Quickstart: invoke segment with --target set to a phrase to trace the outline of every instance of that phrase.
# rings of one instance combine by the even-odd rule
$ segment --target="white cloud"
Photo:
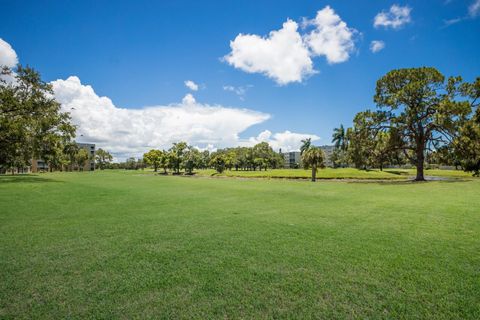
[[[370,44],[370,48],[371,52],[376,53],[384,49],[385,47],[385,42],[380,40],[372,40]]]
[[[276,148],[280,147],[286,151],[298,147],[297,139],[317,136],[287,132],[272,135],[269,131],[265,131],[255,138],[240,139],[239,135],[248,128],[254,125],[262,123],[270,118],[269,114],[253,110],[212,105],[198,103],[191,93],[186,94],[181,103],[170,104],[165,106],[154,106],[137,109],[128,109],[115,106],[109,97],[99,97],[90,85],[83,85],[77,76],[71,76],[65,80],[59,79],[51,82],[55,98],[61,105],[62,110],[71,114],[73,123],[78,126],[77,135],[78,141],[95,143],[99,147],[106,149],[111,152],[118,161],[131,156],[139,157],[150,148],[169,148],[173,142],[185,141],[201,150],[213,151],[219,148],[243,145],[254,145],[258,139],[267,140]],[[8,62],[8,66],[13,67],[18,61],[16,54],[9,44],[0,39],[0,61]]]
[[[204,147],[195,146],[193,147],[202,152],[205,151],[214,152],[218,150],[213,144],[208,144]]]
[[[184,83],[186,87],[193,91],[198,91],[199,87],[195,82],[190,80],[186,80]]]
[[[253,87],[252,85],[242,86],[237,86],[237,87],[230,85],[225,85],[224,87],[223,85],[223,90],[235,93],[239,98],[239,99],[243,101],[245,97],[246,93],[249,88]]]
[[[317,56],[325,56],[327,60],[330,64],[344,62],[348,60],[355,47],[354,38],[357,32],[354,28],[349,28],[345,22],[341,20],[340,16],[336,14],[334,10],[331,7],[327,6],[323,9],[318,11],[315,19],[303,21],[305,26],[313,26],[316,28],[308,34],[304,36],[304,41],[312,51],[312,55]]]
[[[457,23],[461,22],[466,18],[461,17],[455,18],[454,18],[442,21],[444,22],[444,26],[442,27],[448,27]]]
[[[300,141],[305,139],[310,138],[314,141],[320,140],[320,137],[313,134],[308,134],[296,133],[288,131],[273,134],[269,130],[265,130],[256,137],[252,137],[248,139],[248,141],[242,143],[243,145],[250,146],[254,145],[261,142],[267,142],[276,152],[280,149],[287,152],[290,151],[299,151],[300,147],[303,143]]]
[[[406,24],[411,22],[411,18],[410,14],[412,9],[407,6],[400,6],[395,4],[390,7],[388,12],[383,11],[377,14],[374,19],[374,27],[381,27],[397,29],[401,27]]]
[[[78,134],[83,136],[80,140],[96,143],[101,147],[113,152],[120,159],[131,155],[139,156],[149,148],[169,148],[172,142],[186,141],[193,145],[206,145],[211,144],[219,147],[235,145],[239,139],[238,135],[246,129],[252,126],[263,122],[270,118],[269,114],[245,109],[231,108],[197,103],[191,94],[187,94],[181,103],[164,106],[155,106],[138,109],[128,109],[116,107],[108,97],[99,97],[90,85],[83,85],[78,77],[72,76],[65,80],[57,80],[52,82],[56,98],[62,105],[62,109],[71,113],[73,123],[79,126]]]
[[[469,15],[471,17],[477,17],[480,13],[480,0],[476,0],[472,2],[468,9]]]
[[[281,148],[286,151],[299,149],[300,140],[310,137],[314,140],[318,139],[316,135],[293,133],[289,131],[273,134],[269,131],[264,131],[257,137],[242,139],[238,135],[251,126],[264,122],[270,118],[269,114],[246,109],[224,107],[198,103],[191,94],[187,94],[180,103],[163,106],[155,106],[138,109],[128,109],[116,107],[108,97],[99,97],[91,86],[82,84],[78,77],[72,76],[65,80],[52,81],[55,97],[62,104],[62,110],[71,113],[73,123],[79,126],[78,133],[78,141],[92,142],[112,152],[118,160],[133,156],[138,157],[151,148],[169,148],[173,142],[185,141],[201,150],[214,150],[218,148],[245,145],[250,146],[262,141],[268,141],[274,149]]]
[[[463,16],[450,19],[442,21],[444,22],[443,28],[444,27],[445,28],[450,26],[470,19],[474,19],[478,16],[480,15],[480,0],[475,0],[469,5],[468,10],[468,14],[467,14]]]
[[[189,93],[187,94],[186,94],[182,100],[182,104],[185,105],[194,105],[196,104],[196,100],[193,96],[193,95]]]
[[[301,34],[298,30],[298,23],[289,19],[285,22],[280,30],[271,31],[268,36],[264,37],[253,34],[239,34],[234,40],[230,42],[231,52],[222,59],[234,67],[249,73],[261,73],[272,79],[282,86],[292,82],[301,82],[310,75],[317,73],[314,69],[312,58],[318,56],[325,56],[329,64],[344,62],[348,60],[355,47],[354,39],[357,31],[347,26],[331,7],[327,6],[323,9],[318,11],[316,17],[310,20],[304,19],[302,26],[306,28],[314,27],[311,31]]]
[[[314,73],[313,65],[308,48],[306,47],[298,30],[298,24],[291,20],[287,20],[280,30],[271,31],[267,37],[263,37],[252,34],[239,34],[234,40],[230,42],[231,52],[223,58],[225,61],[234,67],[249,73],[261,73],[272,79],[282,86],[291,82],[300,82],[306,77]]]
[[[13,49],[9,43],[0,38],[0,67],[7,66],[5,67],[11,68],[15,67],[18,63],[18,58],[16,53]]]

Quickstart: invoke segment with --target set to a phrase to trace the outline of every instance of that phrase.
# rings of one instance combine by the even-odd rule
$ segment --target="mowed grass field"
[[[386,169],[382,171],[378,169],[364,170],[360,170],[353,168],[326,168],[318,170],[317,175],[317,179],[327,179],[368,180],[405,180],[415,177],[416,171],[413,169]],[[265,171],[259,171],[227,170],[220,174],[212,169],[207,170],[197,170],[195,175],[204,176],[221,177],[260,178],[273,178],[296,179],[311,179],[311,170],[297,169],[272,169]],[[459,178],[470,178],[473,174],[457,170],[445,170],[433,169],[431,170],[425,170],[425,176],[430,177]]]
[[[177,319],[287,318],[472,319],[480,319],[480,183],[479,179],[420,183],[400,181],[366,183],[330,181],[311,182],[268,179],[219,179],[166,176],[117,171],[90,173],[57,173],[32,176],[0,176],[0,318],[78,318],[154,318]]]

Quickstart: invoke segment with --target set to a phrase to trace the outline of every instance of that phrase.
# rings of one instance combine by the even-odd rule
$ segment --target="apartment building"
[[[282,153],[281,149],[279,152],[281,153],[284,158],[284,167],[287,168],[300,168],[302,167],[301,160],[301,155],[299,151],[293,151]],[[333,165],[332,161],[330,160],[335,146],[331,146],[325,145],[324,146],[320,146],[320,147],[324,153],[325,157],[325,166],[330,167],[334,166]]]
[[[89,153],[90,159],[86,161],[83,167],[83,171],[94,171],[95,169],[95,144],[83,143],[77,143],[78,147],[84,149]]]
[[[287,168],[300,168],[301,164],[301,155],[299,151],[293,151],[289,152],[283,153],[282,154],[284,158],[284,167]]]
[[[95,169],[95,144],[83,143],[77,143],[78,147],[87,151],[90,157],[90,159],[86,161],[85,162],[81,170],[86,171],[94,171]],[[36,159],[38,160],[32,160],[31,165],[31,169],[30,167],[31,172],[38,172],[49,171],[49,168],[48,163],[41,159]]]

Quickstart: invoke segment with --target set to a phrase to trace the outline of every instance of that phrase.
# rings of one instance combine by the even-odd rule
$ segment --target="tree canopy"
[[[64,151],[65,147],[75,136],[75,126],[71,124],[69,113],[61,111],[60,105],[54,98],[51,85],[42,80],[39,73],[32,68],[19,65],[13,69],[3,68],[0,77],[0,169],[4,171],[10,169],[23,167],[28,165],[32,159],[45,159],[51,167],[61,165],[65,156]]]
[[[95,160],[98,168],[99,168],[102,170],[104,170],[106,166],[108,166],[113,160],[113,156],[107,151],[101,148],[99,148],[95,153]]]
[[[462,95],[461,86],[463,80],[459,77],[446,77],[434,68],[428,67],[395,70],[391,71],[377,81],[376,90],[374,101],[377,105],[377,111],[366,111],[363,115],[367,126],[374,131],[375,136],[379,132],[388,132],[391,138],[395,143],[392,148],[403,151],[405,156],[417,169],[416,180],[420,181],[424,180],[424,172],[425,154],[427,150],[431,150],[443,144],[448,144],[458,131],[460,125],[471,112],[470,102],[459,99]]]
[[[314,182],[316,181],[316,174],[318,169],[325,167],[325,162],[324,164],[325,159],[324,154],[321,148],[314,146],[310,146],[308,149],[303,152],[302,157],[302,163],[304,168],[307,169],[311,168],[312,172],[311,180]]]

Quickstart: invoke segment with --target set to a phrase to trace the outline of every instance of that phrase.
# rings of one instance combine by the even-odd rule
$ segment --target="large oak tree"
[[[374,100],[378,108],[376,112],[370,112],[370,119],[372,127],[376,130],[389,132],[396,144],[397,149],[402,150],[411,163],[417,167],[416,181],[424,181],[424,167],[426,150],[435,148],[436,146],[449,143],[463,121],[471,113],[471,106],[468,101],[458,100],[462,96],[461,89],[462,80],[459,76],[446,79],[444,75],[434,68],[428,67],[393,70],[377,81],[376,90]]]

